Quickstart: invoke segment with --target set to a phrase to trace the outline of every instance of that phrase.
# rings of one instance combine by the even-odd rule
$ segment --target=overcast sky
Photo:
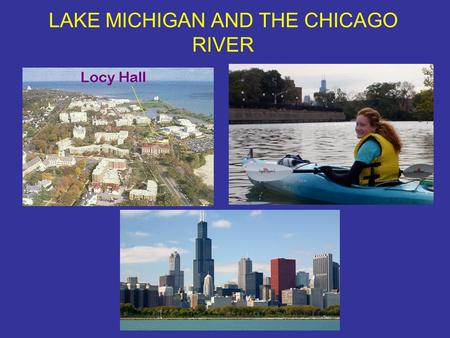
[[[315,254],[332,253],[334,261],[340,262],[339,225],[339,211],[333,210],[314,211],[310,210],[271,211],[247,210],[212,210],[205,213],[208,224],[208,237],[212,239],[213,257],[215,264],[215,285],[220,286],[229,281],[237,282],[238,262],[241,257],[249,257],[253,263],[253,271],[263,272],[264,276],[270,276],[270,258],[287,258],[296,259],[296,270],[312,272],[312,259]],[[154,285],[159,283],[159,276],[167,274],[169,269],[169,256],[175,250],[180,253],[181,267],[184,272],[186,285],[192,285],[192,273],[199,211],[167,210],[163,211],[135,210],[121,210],[120,247],[120,277],[123,282],[129,276],[137,276],[140,281],[150,283]]]
[[[129,71],[131,72],[146,71],[147,75],[147,80],[151,80],[156,81],[160,80],[169,81],[213,81],[213,68],[23,68],[23,82],[50,81],[80,81],[80,74],[82,70],[87,74],[116,74],[120,71]]]
[[[376,82],[401,82],[406,81],[412,83],[415,87],[416,91],[423,89],[424,76],[422,70],[425,67],[430,66],[427,64],[230,64],[229,70],[240,70],[254,68],[259,68],[266,71],[271,70],[277,70],[283,77],[288,76],[295,81],[296,86],[303,88],[303,95],[310,95],[313,99],[313,93],[318,92],[321,80],[326,79],[328,89],[334,90],[340,88],[351,97],[356,94],[365,90],[366,87]]]

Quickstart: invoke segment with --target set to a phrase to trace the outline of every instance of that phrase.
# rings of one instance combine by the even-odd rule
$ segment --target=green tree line
[[[159,318],[199,318],[210,317],[215,318],[219,317],[234,318],[279,318],[293,317],[297,318],[301,317],[324,316],[340,316],[340,305],[332,305],[325,309],[320,309],[310,305],[298,305],[279,307],[256,307],[234,306],[226,306],[218,308],[211,308],[207,310],[204,305],[199,305],[196,309],[190,308],[180,308],[168,306],[146,307],[138,309],[131,304],[120,304],[120,317]]]

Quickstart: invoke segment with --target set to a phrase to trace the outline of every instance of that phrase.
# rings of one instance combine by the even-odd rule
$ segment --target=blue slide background
[[[1,264],[0,331],[2,337],[114,337],[163,336],[208,337],[209,332],[163,333],[119,332],[119,208],[22,208],[21,203],[21,97],[22,67],[215,67],[216,176],[215,189],[215,208],[227,209],[228,144],[227,106],[228,100],[228,63],[433,63],[435,67],[435,168],[436,192],[434,206],[287,206],[282,208],[341,209],[341,273],[342,293],[341,332],[217,332],[215,337],[250,336],[378,337],[445,336],[448,312],[448,248],[449,164],[447,130],[449,126],[448,87],[450,80],[448,42],[448,4],[438,0],[304,1],[171,0],[167,1],[133,0],[85,1],[77,0],[3,1],[1,20],[2,62],[1,109],[2,181],[0,249]],[[263,10],[288,11],[395,11],[399,17],[399,26],[392,30],[339,29],[335,30],[234,30],[209,32],[205,30],[49,30],[47,12],[80,11],[86,10],[161,11],[259,11]],[[252,35],[255,41],[255,52],[251,54],[192,54],[191,38],[197,35]]]

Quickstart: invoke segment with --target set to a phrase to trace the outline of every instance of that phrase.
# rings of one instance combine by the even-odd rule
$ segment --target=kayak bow
[[[256,186],[261,187],[300,199],[321,203],[346,204],[433,204],[434,194],[428,183],[421,180],[400,183],[395,185],[373,187],[356,185],[350,187],[342,186],[330,180],[322,173],[319,165],[305,162],[292,167],[280,165],[276,162],[261,160],[250,157],[245,157],[242,163],[250,181]],[[405,176],[410,177],[423,178],[432,174],[433,167],[428,165],[416,165],[405,170]],[[346,170],[349,168],[337,167],[332,168],[336,170]]]

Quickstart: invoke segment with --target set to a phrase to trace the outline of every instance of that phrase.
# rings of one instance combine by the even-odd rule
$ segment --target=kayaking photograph
[[[229,204],[432,204],[434,199],[434,100],[434,67],[430,64],[273,64],[241,65],[229,65]]]

